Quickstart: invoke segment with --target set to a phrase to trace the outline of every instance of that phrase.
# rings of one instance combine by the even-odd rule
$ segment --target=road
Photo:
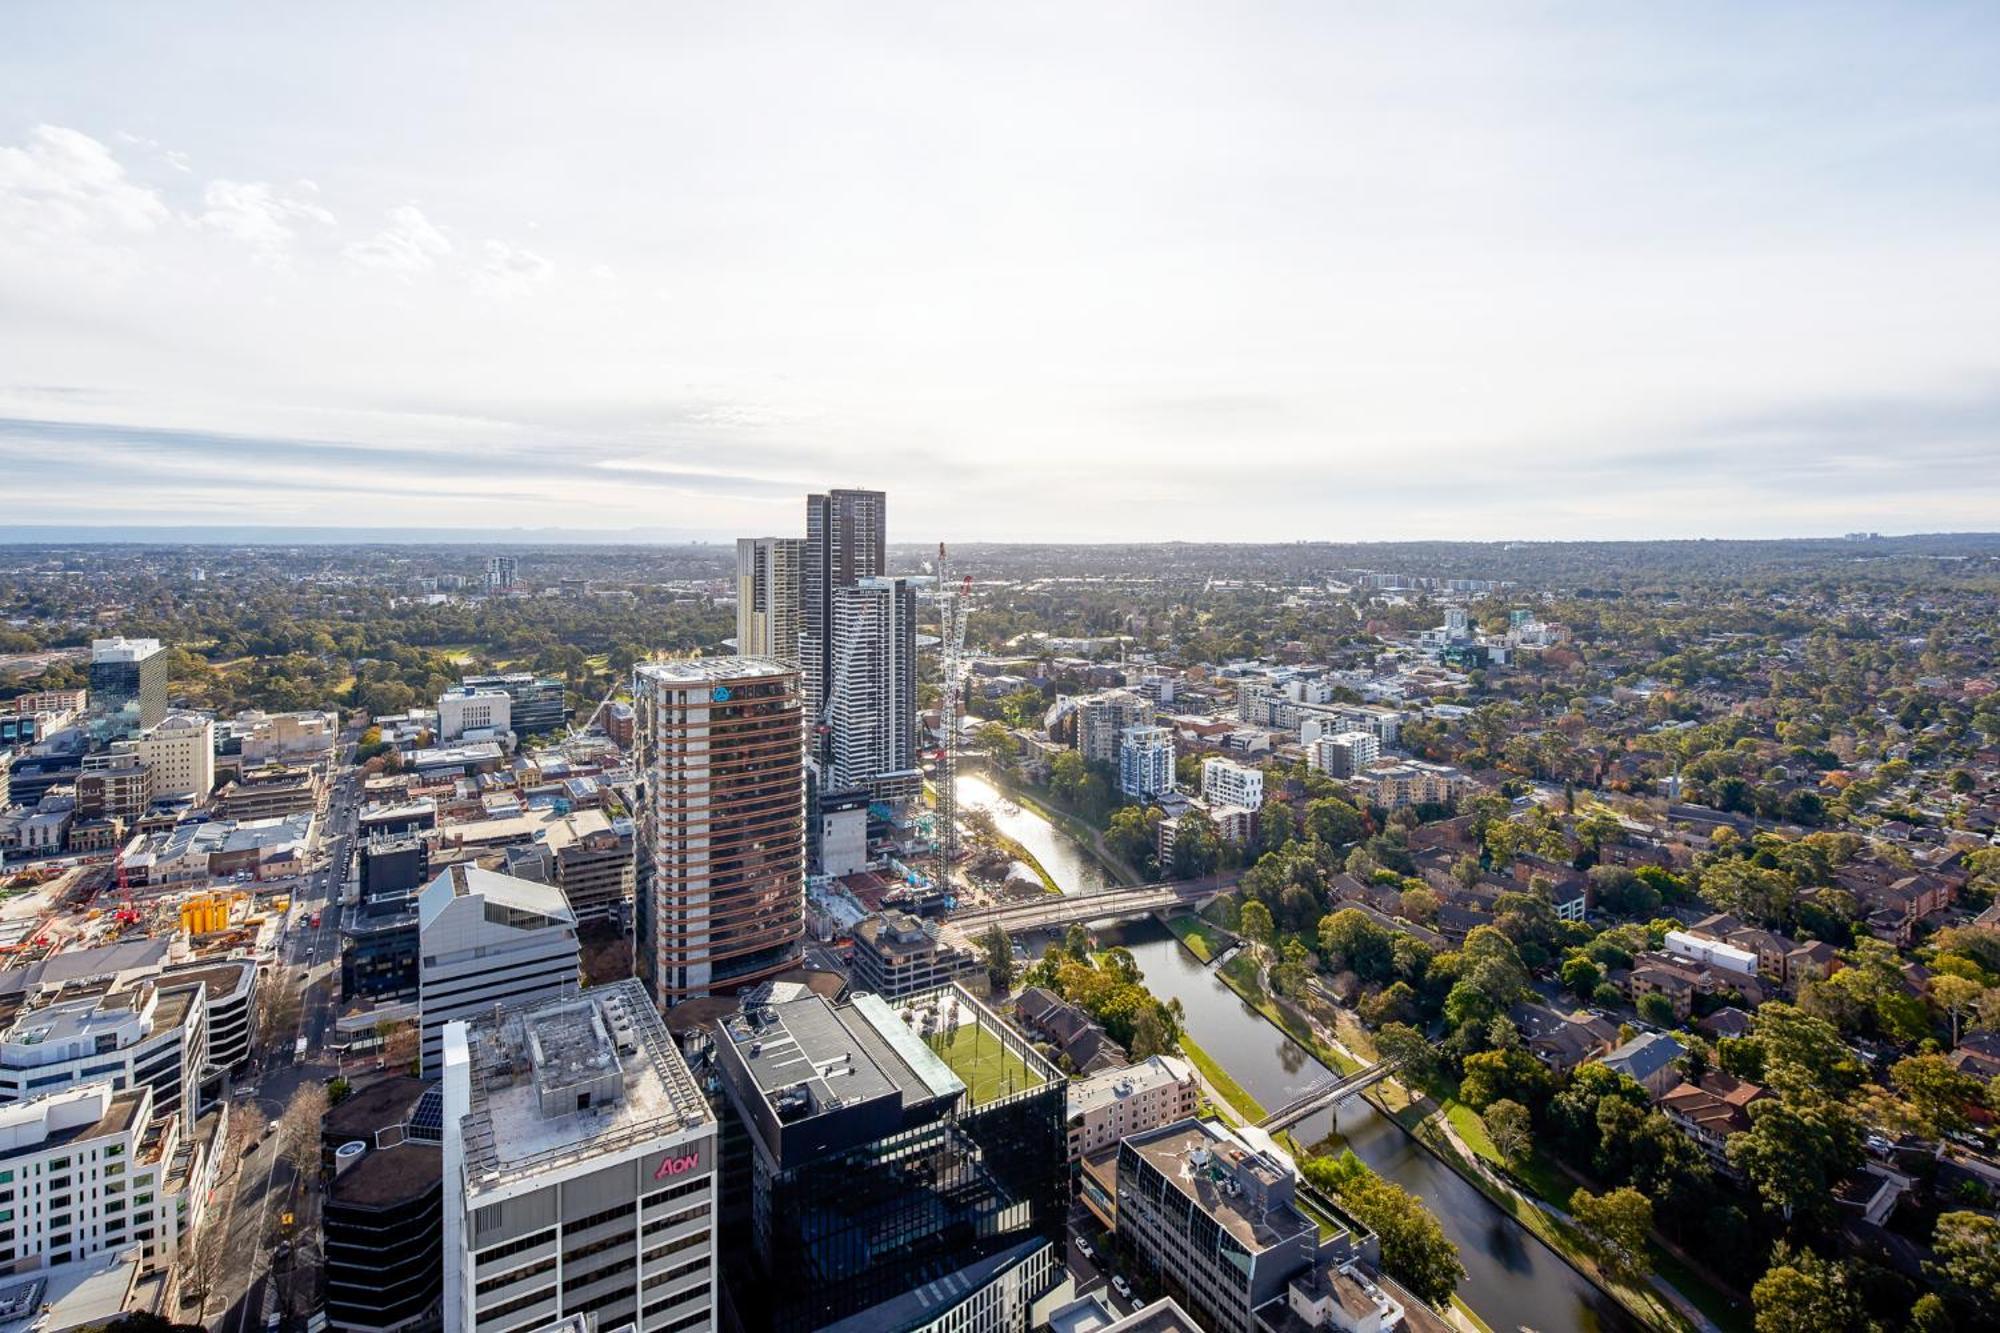
[[[292,887],[293,902],[275,940],[262,985],[282,985],[302,992],[297,1031],[259,1035],[251,1066],[231,1095],[238,1106],[255,1106],[275,1123],[299,1086],[328,1079],[339,1069],[326,1041],[337,1015],[341,891],[353,851],[361,794],[359,773],[352,767],[353,743],[345,740],[329,762],[319,859]],[[318,1194],[313,1181],[297,1181],[292,1167],[279,1157],[280,1136],[274,1132],[246,1152],[232,1175],[224,1178],[213,1205],[225,1210],[217,1220],[225,1228],[222,1272],[201,1313],[201,1323],[217,1333],[249,1333],[263,1327],[267,1304],[273,1304],[272,1266],[283,1213],[295,1213],[294,1235],[308,1235],[317,1228]],[[304,1060],[294,1060],[294,1039],[302,1034],[308,1041]],[[278,1273],[285,1276],[293,1256],[287,1256]],[[315,912],[321,917],[318,928],[309,924]]]

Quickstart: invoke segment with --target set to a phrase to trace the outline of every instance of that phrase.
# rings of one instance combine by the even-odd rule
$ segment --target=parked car
[[[1077,1243],[1077,1247],[1080,1254],[1087,1260],[1094,1260],[1095,1256],[1092,1248],[1088,1242],[1082,1238],[1078,1238]]]
[[[1122,1297],[1128,1300],[1132,1299],[1132,1290],[1125,1278],[1121,1275],[1115,1275],[1111,1281],[1112,1288]]]

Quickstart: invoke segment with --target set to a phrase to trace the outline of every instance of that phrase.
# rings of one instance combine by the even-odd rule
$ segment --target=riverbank
[[[1719,1292],[1703,1291],[1704,1302],[1695,1301],[1657,1273],[1642,1287],[1613,1279],[1593,1261],[1569,1216],[1561,1207],[1516,1185],[1486,1133],[1477,1113],[1451,1096],[1417,1095],[1390,1079],[1361,1095],[1441,1163],[1453,1171],[1634,1317],[1651,1327],[1717,1333],[1721,1324],[1703,1309],[1704,1304],[1723,1307],[1718,1313],[1731,1313]],[[1347,1031],[1327,1031],[1306,1012],[1265,990],[1260,968],[1248,950],[1215,971],[1226,986],[1257,1012],[1326,1065],[1344,1074],[1358,1070],[1375,1058],[1372,1044],[1357,1024]],[[1207,933],[1190,930],[1185,922],[1165,923],[1191,955],[1200,958],[1211,942],[1203,938],[1200,950],[1189,943],[1189,936]]]
[[[1077,815],[1064,809],[1047,792],[1033,790],[1009,773],[988,762],[978,761],[968,764],[962,762],[961,772],[975,773],[990,783],[1010,800],[1033,812],[1064,833],[1083,850],[1119,885],[1130,886],[1147,882],[1135,869],[1111,853],[1103,842],[1102,832]]]

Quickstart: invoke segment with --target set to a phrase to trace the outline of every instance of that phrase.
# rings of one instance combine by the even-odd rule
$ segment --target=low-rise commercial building
[[[891,909],[858,922],[853,929],[852,972],[854,988],[895,999],[918,992],[930,991],[981,971],[984,965],[976,951],[954,931],[908,913]]]

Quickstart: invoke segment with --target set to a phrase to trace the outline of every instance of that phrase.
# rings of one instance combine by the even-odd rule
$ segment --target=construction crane
[[[972,581],[968,574],[956,589],[949,580],[945,545],[940,542],[937,565],[940,642],[940,694],[939,707],[941,740],[936,763],[936,883],[940,889],[948,888],[958,849],[958,828],[956,820],[955,756],[961,699],[964,644]]]

